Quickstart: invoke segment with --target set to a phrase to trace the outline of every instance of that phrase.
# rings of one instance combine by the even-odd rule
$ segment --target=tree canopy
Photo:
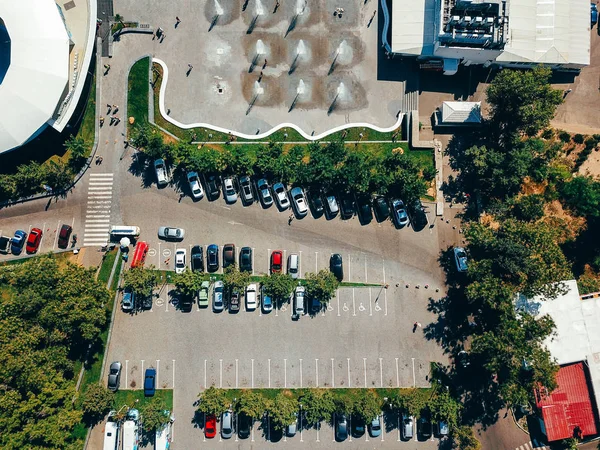
[[[82,447],[82,442],[73,436],[74,427],[81,423],[83,414],[72,402],[75,395],[75,362],[83,360],[89,345],[96,342],[108,322],[108,311],[105,305],[111,300],[105,286],[95,280],[93,268],[88,269],[47,256],[41,256],[19,264],[0,268],[0,363],[0,385],[4,386],[0,393],[0,447],[4,449],[43,448],[75,449]]]
[[[330,419],[336,408],[333,394],[329,390],[320,388],[309,388],[305,393],[301,399],[304,413],[307,423],[314,424],[324,420]]]
[[[327,303],[333,296],[339,286],[339,282],[333,273],[328,270],[323,269],[316,273],[307,273],[304,283],[306,291],[307,298],[312,299],[317,299],[323,303]]]
[[[123,283],[125,288],[129,288],[138,295],[142,297],[148,297],[152,295],[154,288],[159,284],[159,273],[154,270],[154,266],[150,266],[149,268],[137,267],[126,270],[123,275]]]
[[[297,415],[299,406],[296,399],[288,395],[282,390],[275,398],[267,403],[267,409],[271,423],[274,429],[278,430],[282,430],[287,426],[293,423],[297,420]]]
[[[227,410],[230,406],[230,402],[226,394],[225,390],[212,386],[207,389],[198,395],[199,399],[198,402],[198,411],[208,415],[211,414],[218,416]]]

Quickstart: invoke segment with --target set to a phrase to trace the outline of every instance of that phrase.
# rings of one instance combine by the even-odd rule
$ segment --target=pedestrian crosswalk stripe
[[[108,218],[111,216],[109,215],[86,215],[86,219],[89,218]]]
[[[90,224],[91,223],[86,223],[85,225],[85,229],[98,229],[98,231],[103,230],[109,231],[109,225],[107,224],[98,224],[94,223]]]
[[[90,186],[89,185],[88,190],[93,191],[103,191],[112,192],[112,189],[110,189],[106,186]]]
[[[88,219],[87,221],[86,219],[86,224],[91,223],[109,223],[110,221],[110,219]]]
[[[112,178],[113,177],[113,173],[92,173],[91,175],[90,173],[90,178],[95,178],[108,177]]]

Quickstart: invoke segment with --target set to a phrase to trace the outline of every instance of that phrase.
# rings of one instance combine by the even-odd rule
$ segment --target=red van
[[[145,261],[148,250],[148,245],[145,241],[140,241],[136,244],[131,262],[131,268],[142,267],[144,266]]]

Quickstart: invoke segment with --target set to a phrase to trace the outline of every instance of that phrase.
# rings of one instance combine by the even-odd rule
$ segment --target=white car
[[[246,305],[246,310],[249,311],[254,311],[257,307],[257,285],[253,283],[247,286],[246,291],[245,299]]]
[[[192,196],[195,199],[200,199],[203,197],[204,193],[200,182],[199,177],[197,172],[192,171],[187,173],[187,178]]]
[[[305,296],[305,290],[304,286],[296,286],[294,294],[294,314],[299,317],[305,313],[305,308],[304,304]]]
[[[168,227],[159,227],[158,232],[158,237],[167,240],[182,240],[185,235],[185,230],[180,228]]]
[[[289,199],[288,199],[285,187],[282,183],[278,182],[273,185],[272,188],[278,207],[282,210],[287,209],[290,205]]]
[[[223,180],[223,186],[224,196],[227,203],[234,203],[236,202],[238,197],[234,186],[233,179],[230,177],[228,177]]]
[[[166,186],[169,182],[169,178],[165,162],[163,159],[157,159],[154,163],[155,173],[156,171],[157,183],[159,187]]]
[[[224,310],[223,295],[224,285],[222,281],[219,280],[214,282],[213,299],[213,311],[219,312]]]
[[[175,254],[175,272],[178,274],[183,273],[186,268],[186,256],[187,252],[186,249],[177,249],[176,253]]]
[[[295,187],[290,191],[290,195],[292,199],[295,210],[298,216],[302,217],[306,216],[308,211],[308,207],[305,195],[301,187]]]

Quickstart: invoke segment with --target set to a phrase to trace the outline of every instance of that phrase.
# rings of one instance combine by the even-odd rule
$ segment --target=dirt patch
[[[480,217],[480,223],[491,228],[493,230],[498,230],[500,226],[500,222],[496,220],[496,218],[492,215],[485,213],[483,213]]]
[[[572,216],[568,211],[564,209],[560,201],[554,199],[554,201],[547,203],[545,207],[545,217],[543,220],[554,228],[561,231],[562,235],[562,242],[575,239],[580,232],[586,227],[586,222],[585,218]]]
[[[584,175],[590,176],[600,180],[600,152],[597,148],[589,155],[587,159],[580,167],[578,173]]]

